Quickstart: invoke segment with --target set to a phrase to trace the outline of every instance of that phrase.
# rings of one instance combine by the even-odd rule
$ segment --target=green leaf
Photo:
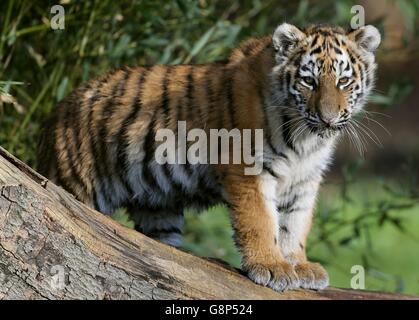
[[[189,63],[192,59],[194,57],[199,53],[210,40],[216,29],[215,25],[214,27],[211,28],[197,41],[193,47],[189,55],[185,60],[185,63]]]
[[[134,228],[135,223],[131,220],[129,215],[126,210],[122,208],[117,210],[116,211],[115,213],[111,215],[111,218],[117,221],[121,224],[125,226],[130,228]]]

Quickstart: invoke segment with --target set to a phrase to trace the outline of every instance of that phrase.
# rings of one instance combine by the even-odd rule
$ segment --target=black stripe
[[[165,128],[169,128],[170,126],[170,117],[169,98],[168,88],[170,81],[170,79],[168,79],[164,81],[166,81],[164,90],[166,90],[166,92],[163,92],[162,107],[164,115],[165,119],[164,117]],[[168,69],[167,70],[168,72],[172,72],[172,66],[167,66]]]
[[[155,179],[149,167],[150,162],[154,154],[154,150],[155,134],[154,130],[156,122],[156,115],[158,111],[158,108],[156,108],[153,113],[152,118],[151,118],[147,129],[147,133],[144,144],[143,149],[145,152],[145,156],[143,160],[142,169],[142,175],[146,183],[150,193],[154,193],[157,188],[159,192],[161,190],[159,185]]]
[[[99,208],[97,197],[97,194],[95,190],[94,189],[92,190],[93,194],[93,205],[96,210],[100,209]]]
[[[151,168],[149,168],[150,161],[151,161],[154,154],[155,140],[155,127],[158,113],[160,109],[159,106],[155,106],[147,129],[147,133],[144,144],[143,149],[145,152],[145,156],[143,160],[142,175],[150,189],[149,191],[154,193],[157,188],[161,192],[163,191],[153,175]],[[171,67],[167,67],[164,74],[162,82],[162,99],[161,101],[162,105],[168,104],[168,88],[169,76],[171,71]]]
[[[192,174],[193,176],[193,169],[190,165],[190,164],[186,158],[186,162],[183,166],[183,167],[185,170],[186,174],[189,180],[189,178]]]
[[[359,69],[361,84],[362,94],[367,88],[365,79],[366,77],[366,73],[364,68],[361,64],[359,68]]]
[[[358,74],[356,70],[354,69],[353,68],[353,72],[352,76],[354,79],[358,78]],[[360,88],[357,89],[356,87],[355,90],[357,90]],[[348,65],[349,67],[349,62]]]
[[[304,65],[301,67],[301,71],[310,71],[310,69],[306,66],[308,65]]]
[[[282,225],[281,224],[280,228],[283,232],[288,233],[289,233],[289,231],[287,227]]]
[[[263,89],[259,87],[258,93],[263,114],[264,118],[264,123],[265,123],[264,127],[264,131],[267,143],[270,149],[277,155],[287,158],[287,156],[281,152],[279,152],[273,144],[272,138],[271,128],[269,122],[269,118],[267,114],[266,105],[264,100]]]
[[[175,227],[171,227],[167,229],[155,229],[146,233],[147,236],[154,238],[158,237],[161,235],[176,233],[178,234],[182,234],[182,232],[179,228]]]
[[[196,106],[195,105],[193,96],[194,92],[194,83],[193,76],[194,70],[193,66],[189,66],[189,71],[187,77],[186,99],[187,100],[185,104],[191,112],[187,114],[190,114],[194,119],[198,118],[196,115],[195,110]],[[189,178],[193,173],[192,168],[191,169],[190,164],[186,158],[186,163],[184,166],[184,168]],[[200,120],[201,118],[202,120],[202,115],[200,114],[200,110],[198,110]],[[186,144],[188,144],[188,141],[186,141]]]
[[[73,116],[74,122],[73,120],[74,133],[74,137],[78,151],[77,155],[79,159],[81,159],[80,155],[81,147],[81,142],[86,137],[84,137],[82,132],[81,131],[80,123],[81,121],[80,116],[81,118],[81,106],[73,109]],[[84,89],[82,94],[86,94],[87,91],[92,89],[91,87],[91,83],[88,83]]]
[[[167,179],[171,184],[171,185],[174,190],[174,197],[181,196],[182,196],[184,192],[183,189],[183,185],[174,178],[172,172],[175,169],[170,170],[169,165],[170,164],[165,163],[163,167],[163,170],[165,175]],[[171,163],[170,166],[173,166]],[[176,167],[171,167],[174,168]]]
[[[366,71],[365,70],[366,78],[366,89],[369,88],[372,81],[371,78],[372,80],[372,73],[368,73],[368,67],[366,64],[364,67]]]
[[[279,177],[273,170],[266,162],[263,162],[263,170],[267,171],[270,175],[278,179],[279,179]]]
[[[80,151],[81,141],[85,138],[82,132],[80,127],[81,121],[80,116],[81,118],[81,105],[79,108],[75,108],[72,110],[73,120],[72,127],[73,125],[74,131],[74,138],[76,142],[76,145],[79,151],[76,156],[80,156]],[[88,90],[92,90],[91,83],[87,83],[82,89],[83,96],[84,95],[85,95]],[[84,102],[80,101],[80,105]]]
[[[78,122],[79,120],[75,118],[80,111],[80,106],[76,106],[75,108],[71,108],[69,105],[65,105],[66,109],[64,114],[64,118],[63,122],[64,130],[63,129],[64,134],[63,139],[66,144],[65,149],[68,157],[67,164],[70,169],[71,180],[76,183],[80,186],[87,195],[87,188],[85,184],[80,177],[80,173],[76,171],[75,164],[79,162],[81,158],[79,155],[80,148],[77,141],[78,139],[78,132],[75,127],[70,127],[70,120],[73,126],[79,127]],[[72,135],[73,141],[69,141],[67,135],[68,129]],[[75,149],[76,155],[73,154],[73,148]],[[77,143],[75,146],[73,142]]]
[[[311,44],[312,46],[313,47],[317,45],[318,38],[319,38],[318,34],[315,34],[314,38],[313,39]]]
[[[68,183],[68,179],[67,179],[63,176],[61,171],[60,168],[61,167],[60,164],[57,168],[57,170],[56,175],[57,173],[56,179],[56,183],[63,188],[72,194],[75,195],[76,189],[73,187],[75,187],[74,183],[70,184]],[[57,155],[58,157],[58,151],[56,148],[56,143],[54,147]]]
[[[168,228],[155,228],[154,227],[153,232],[170,233],[182,233],[182,230],[180,228],[173,226],[172,226]]]
[[[232,73],[233,72],[226,68],[224,74],[224,82],[226,87],[227,107],[230,117],[230,122],[231,128],[238,128],[236,121],[234,108],[234,104],[233,85],[234,77]]]
[[[295,204],[297,200],[300,196],[298,195],[294,195],[289,201],[284,204],[277,207],[277,211],[280,213],[286,213],[284,214],[291,213],[293,210],[294,212],[293,207]]]
[[[339,68],[339,73],[342,73],[342,67],[344,63],[344,61],[340,61],[338,66]]]
[[[99,78],[99,82],[91,97],[89,98],[87,108],[88,112],[87,127],[89,143],[90,154],[92,154],[95,173],[95,176],[98,177],[100,172],[97,172],[96,160],[94,155],[95,151],[95,142],[94,144],[95,136],[93,130],[93,108],[94,104],[102,98],[100,91],[103,86],[107,81],[110,74],[100,79]],[[95,209],[99,209],[97,200],[96,189],[98,186],[100,190],[101,188],[97,184],[98,181],[95,181],[92,192],[94,196],[94,201]]]
[[[333,48],[336,53],[342,55],[343,53],[341,49],[335,46]]]
[[[205,95],[208,102],[208,107],[209,117],[213,116],[214,118],[215,114],[215,110],[214,95],[211,80],[211,68],[208,68],[208,69],[205,74]]]
[[[339,48],[340,46],[341,48],[341,45],[339,39],[335,38],[331,38],[332,45]]]
[[[323,48],[322,47],[321,45],[316,48],[310,51],[309,55],[312,55],[321,53]]]
[[[184,105],[189,108],[190,106],[190,97],[187,95],[191,94],[187,91],[192,88],[189,88],[190,84],[189,80],[190,72],[189,72],[186,78],[187,82],[186,88],[184,88],[185,92],[184,101],[179,101],[179,104],[174,106],[174,109],[177,110],[177,122],[180,121],[187,121],[187,114],[184,114]],[[183,169],[184,168],[185,172],[188,177],[192,174],[190,167],[188,165],[187,158],[186,160],[186,164],[182,165]],[[177,164],[180,165],[178,157],[177,160]],[[179,131],[177,131],[177,137],[179,137]],[[187,122],[186,124],[186,130],[187,128]]]
[[[287,73],[285,77],[287,91],[289,89],[291,82],[291,74],[289,73]]]
[[[200,177],[199,180],[198,190],[202,190],[199,194],[203,199],[202,203],[206,204],[210,203],[210,205],[212,205],[219,204],[222,197],[220,190],[222,189],[220,185],[219,184],[215,185],[208,185],[207,181],[205,181],[204,177]]]
[[[122,77],[112,89],[110,96],[108,96],[104,106],[101,113],[101,118],[98,123],[97,137],[98,139],[94,145],[93,151],[94,159],[97,174],[97,179],[101,180],[102,182],[108,177],[110,172],[110,168],[108,168],[108,157],[106,144],[107,136],[107,127],[108,121],[111,116],[113,112],[117,97],[122,96],[125,92],[125,83],[129,75],[129,73],[124,70],[124,74]],[[107,190],[111,194],[105,195],[106,191],[101,188],[102,195],[107,199],[112,198],[112,190]]]
[[[134,194],[130,184],[127,178],[127,167],[129,167],[127,150],[129,146],[129,143],[127,134],[131,125],[137,120],[138,115],[142,108],[142,99],[141,101],[142,92],[146,78],[147,72],[150,70],[146,69],[141,71],[138,82],[136,94],[134,98],[130,107],[129,107],[131,111],[129,113],[124,119],[121,124],[121,127],[116,136],[117,146],[117,150],[116,155],[117,159],[116,168],[118,175],[122,180],[124,184],[131,196]]]
[[[222,101],[219,94],[216,95],[216,90],[214,90],[213,86],[215,86],[214,82],[212,81],[213,77],[212,73],[211,75],[213,69],[209,68],[206,74],[206,90],[208,94],[209,104],[209,115],[212,116],[212,120],[215,120],[216,125],[218,129],[224,128],[224,124],[223,117],[222,113],[220,114],[219,106],[222,105]],[[221,71],[219,77],[217,78],[221,78],[222,76]]]
[[[352,64],[356,64],[357,61],[356,60],[354,56],[351,51],[348,50],[347,52],[350,58]]]
[[[303,56],[299,55],[297,55],[293,58],[292,63],[295,66],[296,70],[299,70],[301,65],[301,57]]]
[[[344,70],[345,71],[349,71],[350,69],[350,65],[347,61],[346,63],[346,66]]]
[[[187,82],[186,97],[187,101],[186,104],[190,110],[190,112],[192,116],[192,118],[196,119],[197,118],[195,112],[196,104],[195,106],[194,99],[194,81],[193,77],[194,71],[194,67],[190,65],[189,70],[187,77]],[[199,113],[199,118],[202,119],[202,115],[200,114]],[[198,110],[199,112],[200,113],[200,110]]]
[[[291,119],[284,111],[282,114],[283,121],[282,126],[282,133],[283,139],[287,147],[294,151],[296,154],[297,152],[291,140],[291,123],[288,122],[292,120]]]

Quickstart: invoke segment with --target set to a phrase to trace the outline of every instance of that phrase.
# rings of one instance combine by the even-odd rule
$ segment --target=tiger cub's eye
[[[302,79],[305,83],[309,85],[313,85],[315,82],[313,78],[311,77],[303,77]]]
[[[343,77],[339,79],[339,84],[342,85],[346,84],[348,83],[350,79],[347,77]]]

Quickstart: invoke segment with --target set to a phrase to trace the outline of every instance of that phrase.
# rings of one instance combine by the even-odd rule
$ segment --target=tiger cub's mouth
[[[347,127],[348,121],[340,121],[332,125],[326,124],[321,122],[317,123],[314,123],[310,121],[306,121],[306,124],[309,129],[312,133],[316,134],[321,137],[330,137],[342,131]]]
[[[320,115],[316,114],[314,115],[309,113],[305,115],[305,123],[312,133],[337,133],[343,130],[348,126],[350,118],[348,113],[337,117],[337,119],[332,122],[324,121]]]

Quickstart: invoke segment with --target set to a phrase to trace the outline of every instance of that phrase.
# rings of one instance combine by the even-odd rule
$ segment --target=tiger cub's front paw
[[[323,289],[329,285],[329,277],[327,271],[318,263],[306,262],[295,265],[295,270],[297,274],[300,281],[300,286],[301,288],[318,290]]]
[[[249,264],[244,266],[245,271],[247,271],[248,277],[256,283],[262,285],[267,286],[277,291],[283,291],[289,289],[293,289],[298,288],[299,284],[299,280],[297,275],[292,265],[286,262],[279,262],[272,264],[268,265],[262,264]]]

